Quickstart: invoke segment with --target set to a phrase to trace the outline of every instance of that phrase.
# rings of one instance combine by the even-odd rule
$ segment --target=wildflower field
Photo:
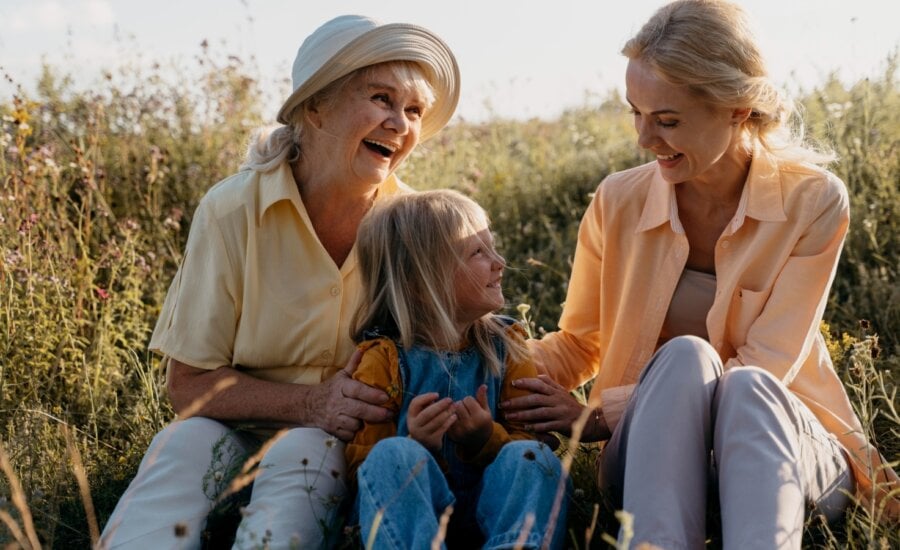
[[[145,349],[185,243],[194,207],[207,188],[238,168],[250,131],[263,123],[260,87],[250,68],[234,57],[214,57],[204,51],[190,69],[177,72],[129,67],[115,70],[91,89],[79,89],[56,70],[47,67],[32,93],[0,98],[0,465],[0,544],[53,548],[89,548],[133,474],[151,437],[172,418],[158,359]],[[505,283],[510,315],[525,317],[537,335],[554,329],[564,298],[579,220],[595,187],[605,175],[649,160],[637,147],[625,103],[611,91],[605,100],[563,113],[557,120],[457,122],[420,147],[400,170],[401,179],[419,189],[451,187],[472,195],[490,211],[499,248],[509,262]],[[900,368],[900,88],[896,56],[887,60],[884,73],[848,86],[833,78],[801,94],[810,136],[834,148],[840,159],[832,168],[848,185],[852,203],[852,222],[823,326],[836,364],[861,419],[886,458],[896,464],[900,456],[900,420],[896,394]],[[572,548],[609,547],[601,532],[615,528],[615,518],[594,487],[591,466],[598,450],[580,445],[572,457],[576,496],[568,527]],[[837,525],[808,524],[805,541],[812,548],[900,548],[900,528],[879,523],[880,510],[857,505]]]

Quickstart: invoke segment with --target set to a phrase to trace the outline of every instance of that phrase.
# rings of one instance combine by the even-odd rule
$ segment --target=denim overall
[[[487,385],[487,401],[493,417],[497,419],[503,377],[491,375],[474,346],[457,352],[440,351],[420,346],[404,349],[398,344],[399,369],[404,393],[397,424],[397,437],[385,439],[376,444],[358,471],[359,494],[357,500],[363,545],[368,543],[376,517],[380,516],[373,548],[429,548],[437,532],[439,519],[449,505],[454,505],[445,541],[452,547],[472,548],[482,544],[487,548],[512,548],[520,537],[528,514],[534,515],[534,521],[524,544],[525,548],[540,548],[560,478],[560,462],[547,445],[531,440],[510,442],[505,445],[491,464],[485,468],[459,459],[456,444],[445,436],[440,454],[447,467],[444,472],[428,450],[408,436],[407,415],[410,402],[417,395],[433,392],[456,401],[475,395],[479,385]],[[566,502],[564,496],[550,548],[560,547],[564,539]],[[505,351],[498,341],[497,347],[505,373]]]

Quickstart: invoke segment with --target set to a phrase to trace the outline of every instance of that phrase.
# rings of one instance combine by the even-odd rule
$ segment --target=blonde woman
[[[879,500],[892,515],[898,511],[898,500],[883,497],[898,488],[897,478],[866,439],[828,355],[819,327],[848,225],[848,198],[843,182],[823,168],[833,157],[808,147],[789,130],[793,108],[772,83],[741,8],[719,0],[681,0],[660,8],[622,50],[627,59],[626,86],[639,146],[655,155],[654,162],[608,176],[600,185],[582,221],[565,305],[558,331],[530,344],[542,376],[518,383],[536,394],[504,403],[510,420],[529,423],[538,431],[567,431],[578,416],[587,418],[586,439],[607,441],[602,454],[601,482],[634,518],[634,540],[667,548],[702,548],[705,544],[708,487],[720,504],[724,548],[800,548],[805,517],[812,513],[837,519],[854,496]],[[594,380],[587,411],[567,394],[567,389]]]
[[[358,482],[357,506],[363,541],[374,541],[373,548],[433,548],[442,515],[451,507],[446,543],[457,548],[560,548],[565,536],[566,502],[561,493],[557,511],[553,511],[561,476],[561,463],[548,446],[533,440],[534,434],[497,416],[499,401],[527,393],[512,387],[512,380],[537,375],[528,353],[522,328],[492,313],[505,305],[501,284],[505,261],[495,250],[486,214],[475,202],[454,191],[432,191],[401,196],[375,207],[361,225],[358,246],[364,297],[352,329],[364,355],[353,378],[384,390],[390,396],[387,405],[396,415],[391,423],[366,423],[346,449],[348,467]]]
[[[341,16],[322,25],[301,44],[293,66],[293,92],[278,111],[279,128],[259,134],[241,171],[215,185],[202,200],[193,219],[184,259],[169,291],[149,347],[168,361],[168,392],[179,419],[155,436],[138,472],[105,527],[101,544],[108,548],[197,548],[212,505],[227,481],[227,473],[282,427],[287,430],[266,448],[237,534],[236,547],[315,548],[328,545],[339,528],[337,510],[346,489],[343,447],[365,421],[380,422],[391,418],[384,392],[351,379],[354,345],[349,336],[350,317],[358,304],[360,287],[354,244],[360,220],[377,201],[405,190],[393,173],[421,141],[434,135],[450,120],[458,100],[459,74],[454,56],[441,39],[426,29],[405,23],[383,24],[362,16]]]

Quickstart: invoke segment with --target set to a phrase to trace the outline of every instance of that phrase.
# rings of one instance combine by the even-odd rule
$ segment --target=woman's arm
[[[245,242],[248,220],[244,215],[222,215],[221,210],[234,211],[229,193],[211,192],[202,200],[195,213],[183,259],[168,293],[150,345],[151,350],[167,356],[169,363],[167,380],[170,398],[179,416],[203,416],[224,421],[318,427],[343,440],[350,439],[364,421],[380,422],[390,417],[390,413],[378,406],[388,399],[382,392],[350,379],[359,358],[352,358],[344,369],[319,385],[307,385],[273,382],[258,378],[232,367],[238,321],[245,312],[244,296]]]
[[[538,373],[546,374],[566,388],[573,389],[593,378],[599,369],[600,343],[600,290],[599,279],[603,269],[602,194],[603,184],[601,184],[581,220],[565,303],[559,323],[559,330],[549,333],[540,340],[532,339],[527,341]]]
[[[557,432],[567,436],[571,435],[573,425],[583,414],[586,418],[580,441],[589,442],[600,441],[610,438],[611,432],[601,408],[593,409],[578,402],[572,394],[548,376],[542,374],[536,377],[516,379],[512,383],[515,388],[528,391],[526,395],[504,400],[501,404],[506,420],[523,424],[536,433]]]
[[[594,409],[583,405],[575,399],[569,391],[546,374],[539,374],[533,360],[527,360],[520,363],[509,363],[501,396],[500,408],[504,411],[502,423],[514,439],[521,433],[533,439],[536,433],[558,432],[567,436],[571,435],[573,424],[583,415],[586,419],[581,436],[581,441],[597,441],[609,438],[609,431],[600,408]]]
[[[196,368],[170,358],[167,384],[173,407],[180,416],[202,416],[224,421],[258,421],[289,426],[318,427],[344,441],[349,441],[364,422],[386,422],[393,414],[383,406],[389,397],[382,391],[352,379],[352,375],[360,359],[357,352],[346,367],[327,380],[317,385],[307,385],[273,382],[256,378],[227,366],[212,370]]]
[[[581,221],[564,310],[560,322],[560,330],[549,334],[540,340],[528,340],[527,344],[533,356],[536,369],[540,376],[524,376],[512,382],[516,388],[525,391],[524,395],[512,395],[501,403],[507,420],[524,423],[537,432],[555,431],[567,435],[571,434],[571,426],[580,416],[584,408],[568,391],[596,375],[599,368],[600,344],[600,288],[598,281],[603,268],[602,200],[603,184],[601,184]],[[586,441],[595,441],[608,438],[609,432],[599,406],[590,416],[582,437]]]
[[[749,311],[736,310],[730,324],[734,327],[747,326],[743,329],[733,328],[735,338],[739,338],[734,355],[725,364],[726,369],[735,366],[752,365],[764,368],[788,385],[793,381],[819,334],[819,326],[825,308],[849,222],[849,205],[844,185],[831,174],[809,209],[815,213],[794,246],[790,256],[778,274],[761,310],[753,319],[745,320],[740,315],[754,312],[750,305],[762,296],[751,291],[739,290],[741,304],[747,303]]]

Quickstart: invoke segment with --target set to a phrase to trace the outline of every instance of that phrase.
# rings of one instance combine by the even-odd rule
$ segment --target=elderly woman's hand
[[[360,428],[363,422],[382,422],[392,418],[392,412],[381,405],[387,402],[388,396],[382,391],[352,379],[352,374],[360,362],[358,351],[343,369],[327,381],[313,385],[276,383],[252,377],[237,369],[228,366],[210,370],[193,367],[170,358],[167,383],[172,404],[179,416],[201,416],[224,421],[262,421],[268,424],[291,427],[296,426],[312,426],[320,428],[342,440],[349,441]]]
[[[361,353],[357,350],[346,366],[328,380],[315,386],[310,386],[310,394],[307,400],[307,418],[311,419],[311,423],[344,441],[349,441],[362,426],[363,422],[379,423],[390,420],[394,414],[382,405],[388,401],[388,395],[383,391],[353,379],[352,375],[359,363]]]
[[[513,385],[517,388],[531,391],[530,395],[515,397],[500,404],[508,421],[522,423],[539,433],[554,431],[567,436],[571,436],[572,426],[584,412],[586,407],[580,403],[562,386],[546,375],[542,374],[535,378],[524,378],[513,381]],[[609,431],[598,409],[597,414],[590,414],[582,435],[582,441],[596,441],[609,438]]]

